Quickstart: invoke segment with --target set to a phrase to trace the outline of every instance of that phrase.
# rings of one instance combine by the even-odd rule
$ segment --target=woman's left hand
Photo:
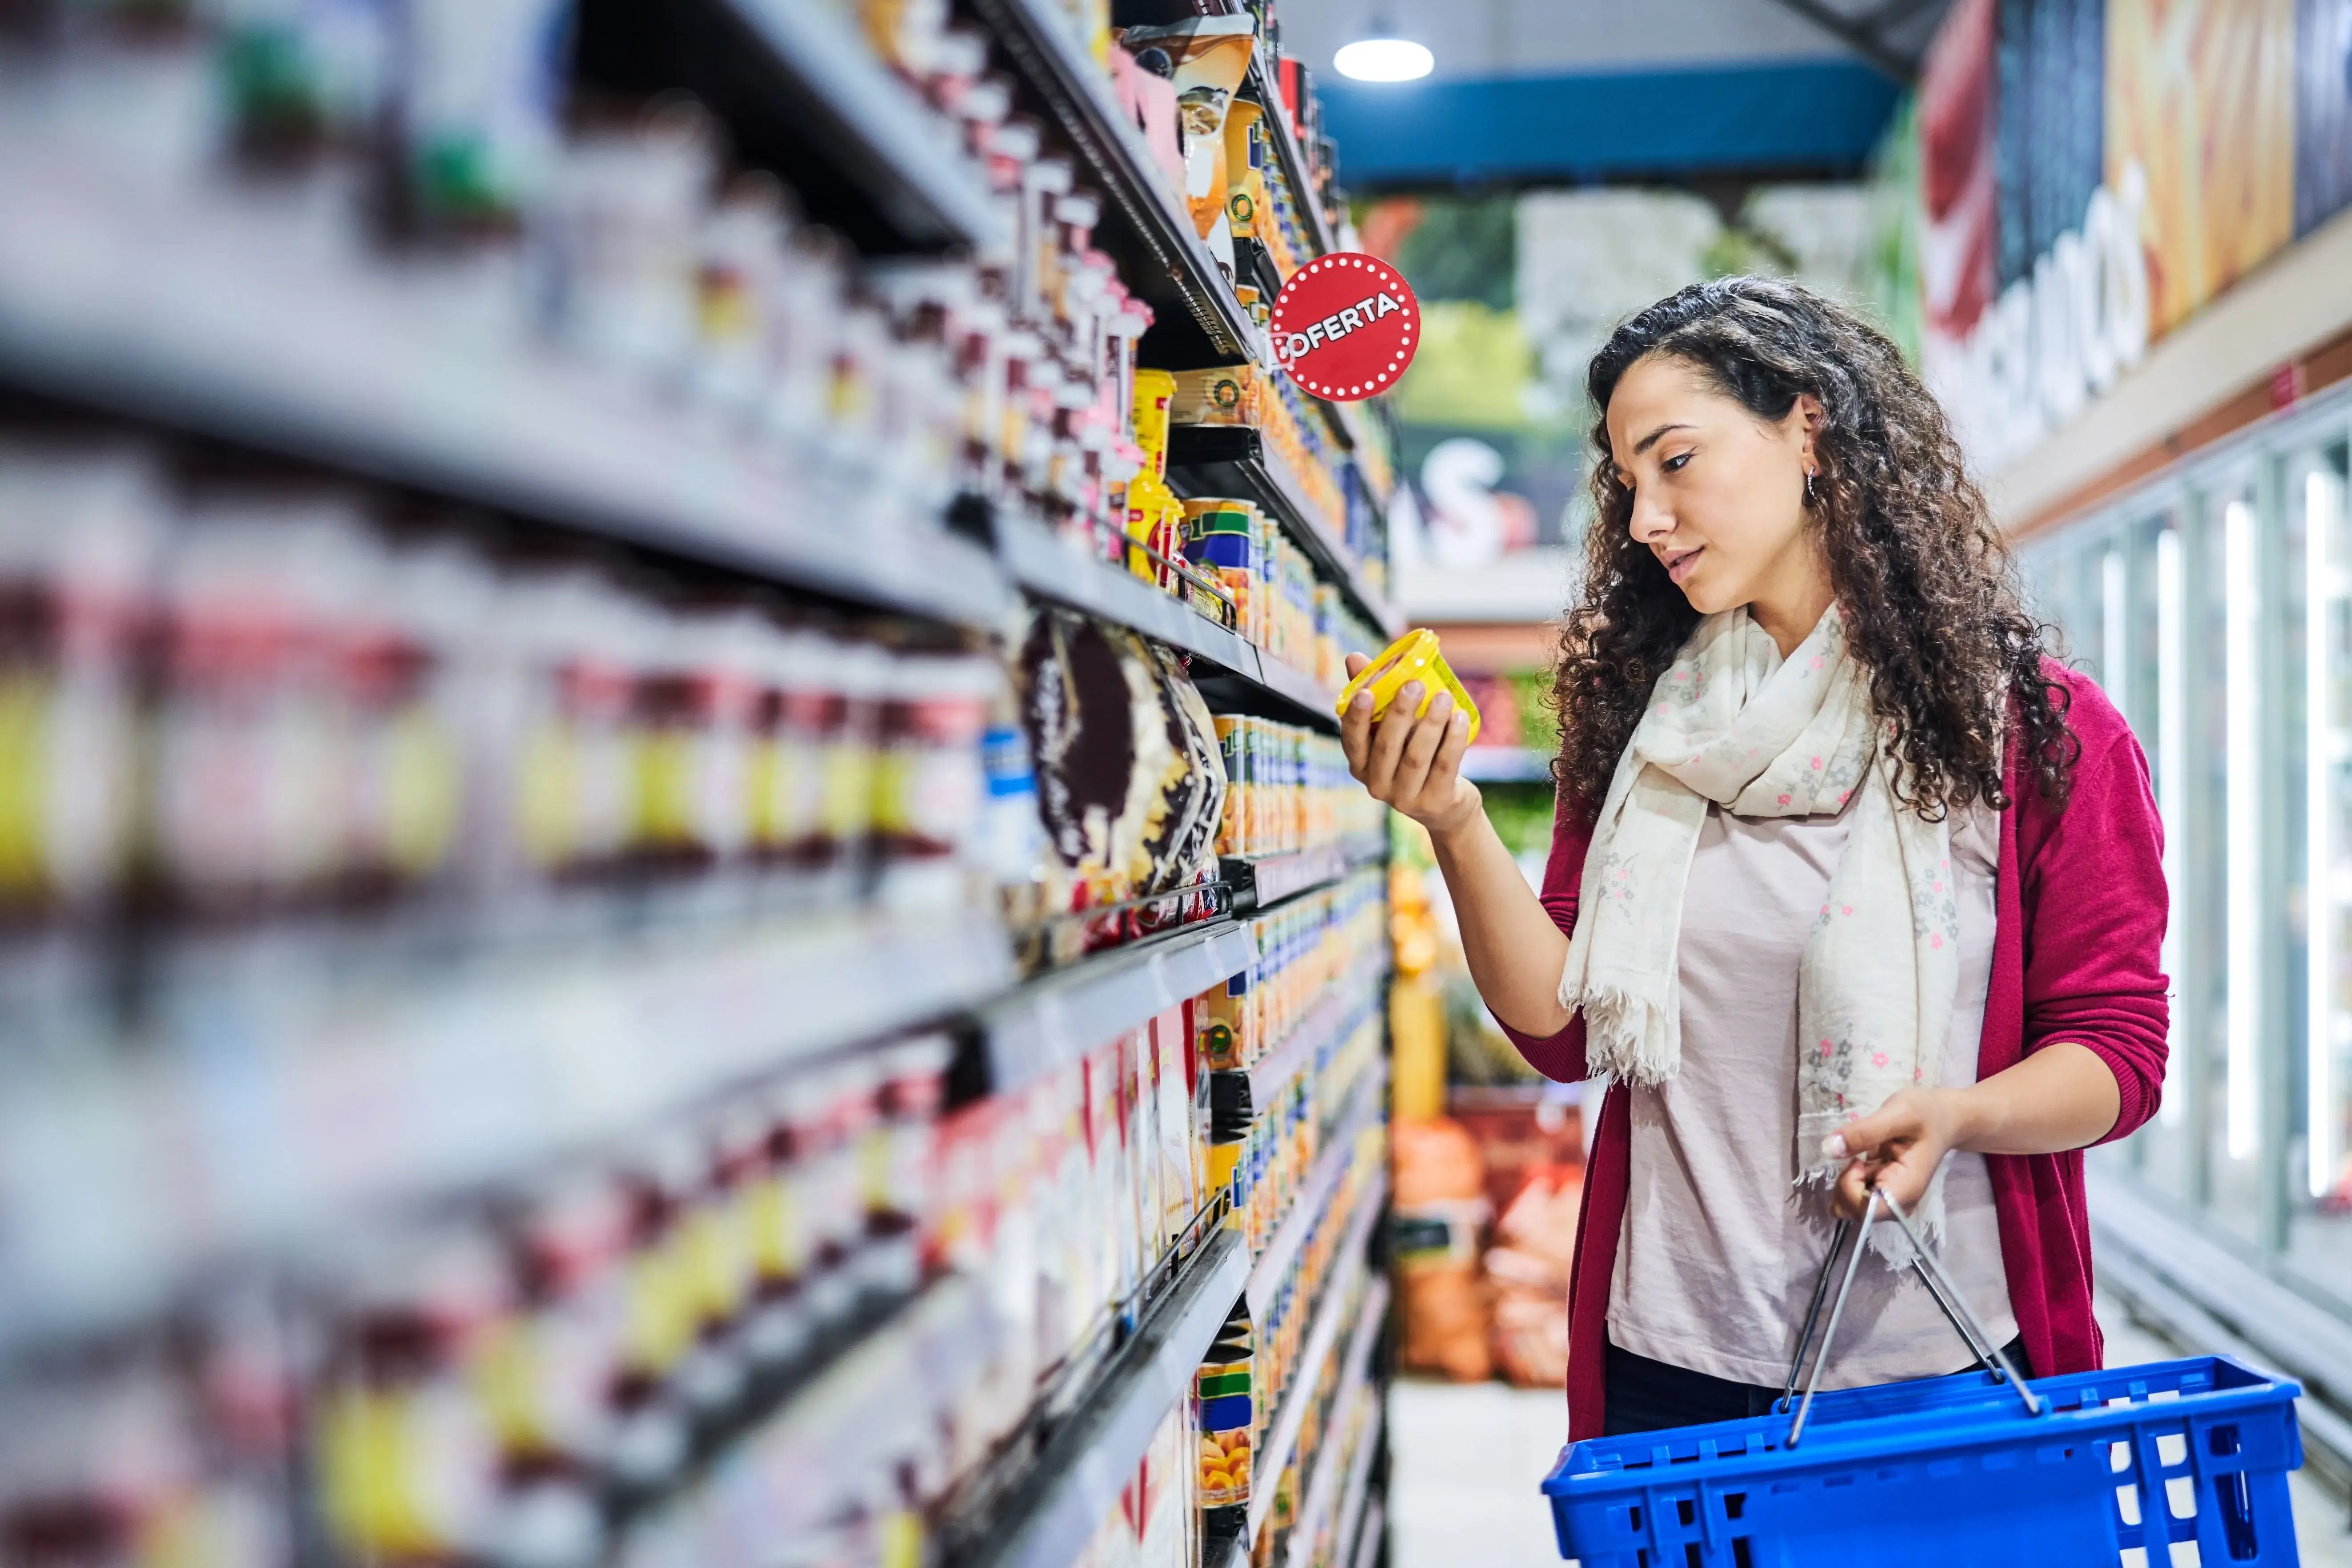
[[[1946,1089],[1909,1089],[1891,1096],[1874,1113],[1857,1119],[1824,1142],[1824,1153],[1848,1161],[1838,1176],[1832,1206],[1839,1217],[1851,1220],[1862,1217],[1871,1185],[1884,1189],[1908,1215],[1919,1201],[1944,1156],[1958,1143],[1960,1135],[1958,1091]]]

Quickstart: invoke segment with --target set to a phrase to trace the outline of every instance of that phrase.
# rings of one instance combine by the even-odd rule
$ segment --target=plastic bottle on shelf
[[[610,1392],[625,1345],[626,1302],[623,1266],[626,1217],[618,1186],[602,1172],[582,1171],[548,1178],[508,1209],[500,1227],[516,1282],[517,1312],[491,1331],[481,1357],[486,1396],[501,1455],[502,1485],[491,1532],[493,1559],[539,1568],[559,1568],[595,1562],[604,1542],[602,1500],[615,1428]]]
[[[17,921],[46,913],[87,929],[110,916],[131,870],[138,794],[138,703],[134,660],[154,607],[155,573],[171,526],[157,472],[143,447],[117,442],[67,447],[10,438],[0,442],[0,598],[15,633],[0,644],[0,701],[14,716],[0,744],[0,773],[18,781],[0,800],[0,913]]]

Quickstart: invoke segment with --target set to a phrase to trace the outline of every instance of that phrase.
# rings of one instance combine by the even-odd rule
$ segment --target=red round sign
[[[1417,300],[1400,273],[1377,258],[1359,253],[1335,253],[1307,265],[1293,274],[1278,293],[1272,311],[1272,332],[1277,359],[1302,389],[1328,401],[1354,401],[1390,390],[1410,363],[1422,336]]]

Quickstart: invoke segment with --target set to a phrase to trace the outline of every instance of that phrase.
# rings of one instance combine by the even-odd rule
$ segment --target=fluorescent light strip
[[[2305,486],[2306,908],[2308,912],[2306,1059],[2307,1176],[2310,1195],[2323,1197],[2334,1188],[2340,1154],[2340,1111],[2335,1101],[2334,1067],[2342,1024],[2336,994],[2343,960],[2336,833],[2339,761],[2346,741],[2336,716],[2336,608],[2344,595],[2332,545],[2341,523],[2342,487],[2332,473],[2321,468],[2309,474]]]
[[[2101,686],[2129,724],[2135,718],[2128,701],[2127,627],[2128,605],[2126,564],[2122,548],[2110,543],[2101,559]]]
[[[2177,1125],[2185,1112],[2179,1089],[2184,1040],[2183,1015],[2191,1003],[2182,990],[2180,920],[2186,905],[2187,773],[2186,622],[2180,536],[2177,528],[2167,527],[2155,540],[2158,638],[2158,796],[2164,830],[2163,862],[2170,911],[2162,942],[2161,962],[2173,994],[2159,1121]]]
[[[2250,506],[2239,500],[2224,509],[2224,584],[2226,626],[2226,856],[2227,974],[2226,1147],[2231,1159],[2251,1159],[2258,1146],[2257,1054],[2261,1013],[2258,858],[2260,840],[2257,653],[2261,614],[2255,518]]]

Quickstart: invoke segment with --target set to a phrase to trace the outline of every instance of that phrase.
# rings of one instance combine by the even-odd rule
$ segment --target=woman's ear
[[[1825,406],[1811,394],[1801,393],[1783,419],[1783,427],[1797,442],[1801,459],[1811,466],[1814,461],[1814,439],[1826,419]]]

